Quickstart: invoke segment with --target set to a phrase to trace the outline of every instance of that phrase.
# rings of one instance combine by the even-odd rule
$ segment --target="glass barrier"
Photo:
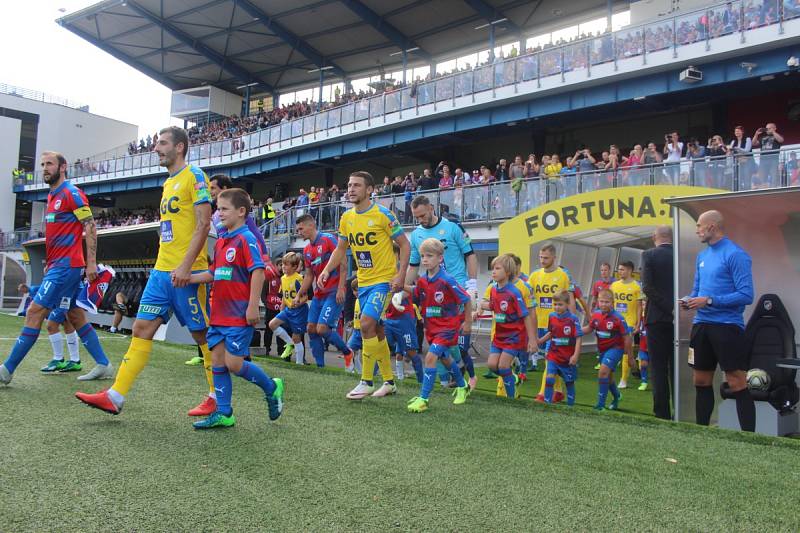
[[[539,61],[539,54],[530,54],[532,55],[527,55],[518,59],[517,77],[518,81],[530,81],[536,79],[537,77]]]
[[[402,89],[401,94],[401,104],[403,110],[411,108],[416,105],[416,91],[413,86]]]
[[[800,3],[796,0],[785,0],[782,5],[783,13],[783,19],[787,20],[800,17]]]
[[[463,216],[462,220],[465,222],[471,222],[484,220],[488,220],[489,215],[488,210],[488,187],[477,185],[464,187],[463,198]]]
[[[303,135],[313,135],[315,127],[314,115],[309,116],[303,117],[302,122],[302,131]]]
[[[421,106],[433,103],[434,99],[434,83],[420,83],[417,88],[417,105]]]
[[[466,95],[471,94],[472,90],[472,78],[473,74],[472,71],[467,71],[456,75],[455,77],[455,82],[454,95],[458,97]]]
[[[386,92],[384,105],[386,114],[396,112],[400,110],[400,103],[401,91],[394,91],[387,94]]]
[[[709,38],[715,38],[734,33],[740,30],[740,25],[741,1],[730,2],[726,5],[712,7],[708,10]]]
[[[587,68],[588,64],[588,42],[572,45],[567,47],[564,52],[564,71],[566,72],[576,70],[581,70]]]
[[[620,60],[642,55],[644,48],[644,39],[641,28],[633,28],[631,29],[625,29],[621,30],[616,33],[616,41],[615,45],[616,49],[617,59]]]
[[[447,77],[439,80],[435,82],[436,100],[437,102],[445,100],[449,100],[453,98],[454,94],[453,77]]]
[[[355,121],[360,121],[369,119],[369,100],[363,99],[355,103]]]
[[[355,120],[355,104],[351,103],[343,107],[342,109],[341,124],[352,124]]]
[[[659,23],[646,26],[645,31],[645,49],[647,53],[668,49],[672,47],[673,39],[673,30],[671,21],[663,23]]]
[[[474,92],[480,92],[492,89],[492,74],[493,70],[490,65],[477,68],[474,72]]]
[[[560,49],[550,49],[552,50],[545,51],[539,54],[540,68],[540,73],[541,77],[545,77],[556,74],[561,73],[561,53]]]
[[[600,37],[596,38],[591,41],[592,45],[591,52],[591,64],[594,65],[602,64],[608,62],[613,61],[614,57],[613,52],[614,47],[613,38],[611,35],[605,35]]]
[[[744,23],[744,29],[750,30],[778,22],[779,16],[779,9],[778,0],[748,0],[744,2],[743,15]]]
[[[294,120],[289,123],[291,130],[291,136],[292,138],[301,136],[302,134],[303,123],[302,120]]]
[[[676,39],[678,46],[685,46],[706,39],[707,16],[705,12],[701,14],[693,13],[678,17],[675,22],[676,34]]]
[[[326,110],[316,115],[315,128],[315,132],[321,132],[328,129],[328,120],[329,114]]]
[[[383,97],[372,98],[368,99],[370,118],[376,118],[381,117],[384,113],[384,106]]]
[[[342,108],[340,107],[331,109],[328,113],[328,128],[335,128],[341,126],[341,120]]]

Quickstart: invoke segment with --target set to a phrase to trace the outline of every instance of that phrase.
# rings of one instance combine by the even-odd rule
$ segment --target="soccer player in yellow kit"
[[[546,243],[540,248],[539,255],[540,268],[532,272],[527,281],[533,292],[534,300],[537,306],[536,311],[538,337],[540,338],[547,334],[549,315],[554,312],[553,303],[553,296],[563,290],[572,291],[572,284],[568,274],[561,268],[556,265],[556,250],[554,244]],[[563,387],[563,381],[560,376],[556,380],[554,402],[559,402],[564,398]],[[545,373],[543,373],[540,390],[536,397],[536,402],[544,402],[545,382]],[[537,361],[544,358],[550,345],[545,342],[536,356]],[[574,305],[574,297],[570,291],[571,304]]]
[[[370,200],[374,187],[374,178],[368,172],[356,171],[349,176],[347,195],[353,206],[341,216],[339,230],[339,241],[326,266],[318,277],[318,284],[325,285],[332,271],[340,266],[349,246],[357,265],[358,300],[361,313],[360,323],[363,346],[362,351],[362,378],[359,384],[345,396],[349,399],[358,400],[367,396],[382,397],[396,393],[390,351],[380,321],[388,302],[387,295],[402,290],[410,259],[410,244],[393,212]],[[373,385],[374,369],[376,361],[385,382],[377,391]],[[392,240],[399,245],[399,266],[393,252]]]
[[[152,340],[160,325],[167,323],[173,311],[181,324],[187,327],[202,353],[210,392],[206,399],[189,412],[189,416],[208,416],[216,410],[215,392],[211,370],[211,356],[206,340],[208,321],[208,301],[206,284],[189,284],[191,274],[208,270],[207,243],[212,211],[208,177],[200,168],[186,163],[189,143],[186,131],[179,127],[171,126],[160,131],[155,151],[159,157],[160,165],[167,168],[169,175],[163,186],[160,208],[160,241],[157,259],[142,296],[133,329],[133,337],[129,348],[123,359],[111,389],[94,394],[76,393],[76,397],[86,404],[112,414],[119,414],[126,396],[137,376],[148,362],[152,349]]]
[[[639,332],[641,327],[642,305],[643,292],[640,285],[632,276],[634,266],[631,261],[624,261],[618,267],[618,274],[620,279],[611,284],[610,289],[614,296],[614,310],[622,316],[631,329],[631,338]],[[622,373],[618,388],[623,389],[627,387],[627,380],[630,374],[630,369],[633,364],[633,349],[631,344],[622,360]]]

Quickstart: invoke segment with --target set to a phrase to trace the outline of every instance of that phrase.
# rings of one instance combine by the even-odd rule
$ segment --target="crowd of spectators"
[[[159,214],[158,209],[149,207],[141,207],[136,209],[111,209],[105,210],[94,216],[98,229],[129,226],[159,221]]]

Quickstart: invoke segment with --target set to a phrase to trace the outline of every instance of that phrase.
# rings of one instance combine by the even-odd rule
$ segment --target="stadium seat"
[[[786,359],[797,359],[794,327],[786,309],[776,294],[765,294],[758,301],[745,329],[745,339],[749,355],[749,368],[754,369],[762,369],[770,375],[770,386],[768,390],[751,390],[751,394],[756,402],[757,412],[757,432],[774,435],[783,435],[797,431],[798,418],[793,409],[800,398],[800,391],[796,382],[796,370],[778,367],[776,364]],[[720,407],[720,426],[739,430],[735,409],[735,402],[726,382],[722,382],[719,393],[725,400]]]

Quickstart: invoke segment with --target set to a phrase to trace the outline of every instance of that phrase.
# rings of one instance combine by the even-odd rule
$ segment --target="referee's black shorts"
[[[738,325],[730,324],[697,323],[693,325],[690,338],[690,347],[693,351],[693,364],[690,357],[690,364],[695,370],[706,371],[716,371],[717,363],[724,372],[740,370],[747,371],[749,366],[748,356],[745,344],[744,332]]]

